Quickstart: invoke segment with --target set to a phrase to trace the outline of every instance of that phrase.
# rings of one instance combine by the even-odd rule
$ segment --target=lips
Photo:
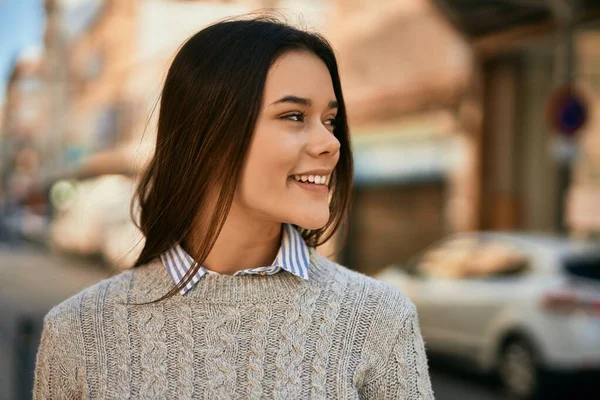
[[[319,184],[308,182],[299,181],[295,179],[291,179],[294,183],[296,185],[305,190],[309,192],[324,194],[327,194],[329,191],[329,187],[325,184]]]

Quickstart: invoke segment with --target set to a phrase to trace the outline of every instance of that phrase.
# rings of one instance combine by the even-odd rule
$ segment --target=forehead
[[[336,99],[329,71],[323,61],[311,52],[305,51],[291,51],[280,56],[269,70],[265,84],[264,95],[265,103],[269,104],[284,96],[291,95],[312,99],[315,104],[328,102]]]

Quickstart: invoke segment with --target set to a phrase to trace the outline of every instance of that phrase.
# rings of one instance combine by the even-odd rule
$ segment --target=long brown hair
[[[156,146],[154,155],[143,175],[132,203],[132,216],[136,214],[135,204],[139,205],[139,228],[146,238],[144,246],[133,268],[147,263],[187,238],[199,213],[212,209],[207,231],[203,233],[196,262],[179,283],[157,301],[169,298],[189,283],[212,248],[224,224],[232,203],[260,109],[264,86],[269,68],[282,54],[294,50],[310,51],[322,60],[330,72],[335,95],[339,105],[334,132],[341,145],[339,161],[333,172],[331,183],[330,219],[324,228],[313,230],[298,228],[307,244],[314,247],[327,241],[345,220],[349,206],[352,187],[353,165],[345,106],[334,52],[328,42],[320,35],[300,30],[270,17],[260,17],[250,19],[222,21],[203,29],[187,40],[179,50],[169,68],[161,95]],[[216,204],[208,205],[210,193],[217,193]]]

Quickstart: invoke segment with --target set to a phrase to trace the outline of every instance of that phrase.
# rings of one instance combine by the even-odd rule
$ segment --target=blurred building
[[[32,150],[37,139],[43,134],[43,118],[48,114],[44,95],[43,74],[43,52],[45,12],[42,0],[30,0],[24,1],[8,0],[0,3],[0,59],[0,182],[0,197],[5,194],[10,176],[17,166],[17,153],[23,149]]]
[[[357,164],[357,196],[352,218],[351,236],[345,254],[348,264],[367,271],[373,271],[390,262],[402,261],[446,233],[474,230],[511,230],[590,233],[599,228],[593,209],[598,202],[596,153],[596,96],[591,81],[597,72],[593,65],[595,28],[600,17],[599,3],[591,1],[564,2],[464,1],[447,0],[368,3],[356,0],[336,3],[341,17],[336,38],[342,61],[342,72],[352,120]],[[549,126],[546,115],[548,99],[554,89],[570,82],[585,89],[590,115],[587,126],[579,132],[579,140],[568,140]],[[571,184],[571,166],[575,166],[575,184]],[[578,150],[577,156],[567,155]]]
[[[131,106],[121,83],[127,81],[131,66],[136,0],[112,1],[88,0],[49,0],[45,2],[46,19],[37,22],[45,32],[43,56],[37,59],[37,64],[21,63],[16,66],[9,81],[7,91],[6,120],[2,130],[5,145],[12,149],[23,145],[25,141],[39,152],[44,164],[39,181],[50,179],[76,164],[85,155],[113,146],[129,127]]]
[[[474,226],[469,215],[453,213],[451,205],[462,203],[465,210],[476,207],[463,180],[453,178],[475,155],[461,139],[454,110],[468,86],[472,73],[472,55],[467,43],[431,2],[419,0],[370,2],[358,0],[348,1],[336,1],[328,34],[339,54],[341,73],[351,126],[356,167],[356,187],[348,240],[342,254],[344,263],[366,272],[372,272],[393,262],[404,261],[416,252],[459,226]]]
[[[51,66],[54,89],[52,94],[55,104],[52,141],[49,145],[58,175],[66,168],[74,166],[85,156],[114,146],[125,138],[131,128],[133,101],[129,96],[123,83],[128,81],[133,71],[133,54],[135,42],[136,0],[70,0],[51,2],[49,7],[48,42],[48,62]]]
[[[597,105],[597,91],[592,84],[594,74],[598,73],[598,65],[593,66],[594,50],[593,43],[599,39],[600,3],[593,1],[517,2],[501,1],[490,3],[471,1],[438,0],[434,1],[453,24],[468,38],[476,58],[476,66],[472,87],[477,96],[481,113],[481,131],[478,142],[480,166],[479,171],[479,203],[477,228],[483,230],[509,230],[565,232],[578,230],[576,220],[588,226],[594,219],[586,205],[596,196],[588,180],[585,188],[572,195],[577,201],[567,201],[572,190],[573,167],[582,164],[590,165],[590,143],[598,128],[594,116]],[[556,131],[548,122],[548,101],[554,90],[564,85],[572,85],[585,94],[589,117],[587,125],[571,140],[564,132]]]

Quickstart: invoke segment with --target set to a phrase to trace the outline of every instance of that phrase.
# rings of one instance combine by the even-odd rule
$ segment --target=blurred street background
[[[348,237],[344,243],[335,240],[320,250],[351,268],[399,286],[416,304],[429,357],[436,399],[600,399],[600,0],[0,0],[0,399],[30,399],[33,369],[43,315],[54,305],[90,285],[130,267],[144,241],[130,219],[129,206],[136,181],[153,151],[159,92],[170,61],[181,42],[215,20],[274,8],[292,24],[324,33],[337,52],[353,142],[356,181]]]

